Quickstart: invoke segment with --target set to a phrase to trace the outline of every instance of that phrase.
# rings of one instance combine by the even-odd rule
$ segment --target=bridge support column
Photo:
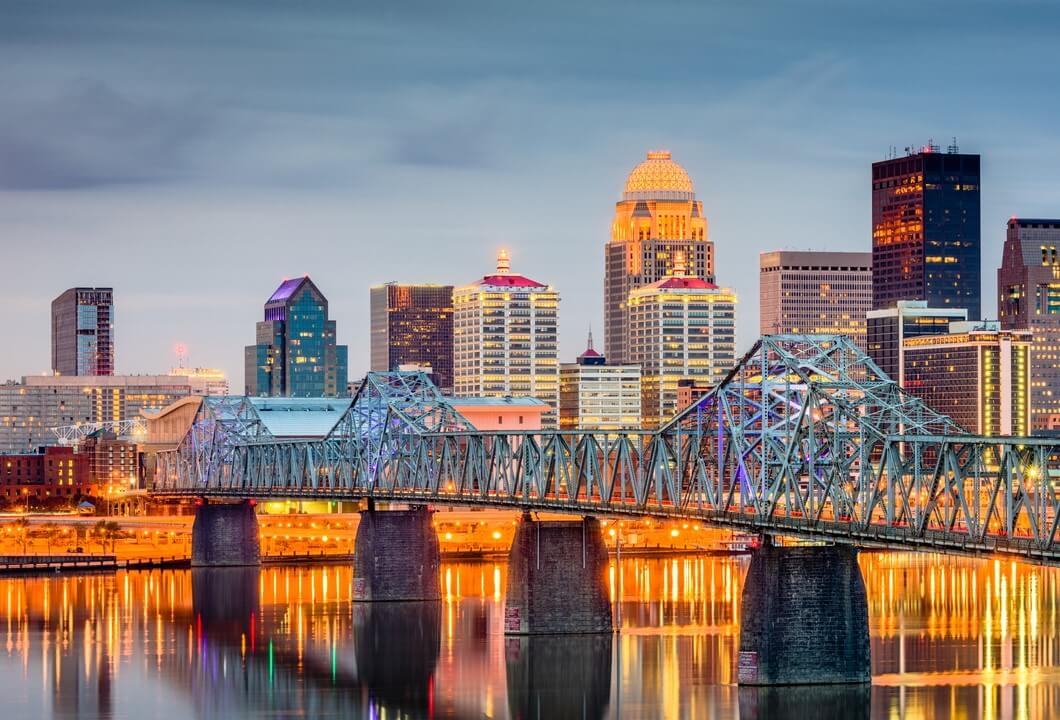
[[[842,546],[778,547],[767,541],[753,556],[745,579],[742,598],[738,682],[743,685],[780,685],[870,683],[869,639],[866,591],[854,548]]]
[[[402,510],[377,511],[371,508],[361,513],[354,548],[353,599],[360,601],[440,601],[440,553],[437,535],[431,521],[431,513],[425,508]]]
[[[608,580],[608,556],[599,522],[594,517],[576,521],[540,521],[532,519],[528,513],[521,518],[509,555],[505,612],[505,633],[512,635],[583,633],[611,633],[612,621]]]
[[[196,567],[254,566],[260,564],[260,549],[258,523],[252,503],[246,501],[235,503],[212,503],[204,500],[196,510],[192,529],[191,564]]]

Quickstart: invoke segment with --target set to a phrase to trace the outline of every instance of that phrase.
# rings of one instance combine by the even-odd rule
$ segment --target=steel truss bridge
[[[159,453],[153,494],[235,498],[372,499],[401,502],[492,506],[567,513],[680,519],[751,532],[770,533],[865,546],[967,553],[997,552],[1039,561],[1060,561],[1060,439],[974,436],[901,389],[845,336],[763,336],[713,390],[656,431],[478,431],[446,401],[424,375],[416,373],[369,373],[349,408],[325,438],[300,440],[273,438],[244,398],[207,398],[185,439],[175,450]]]

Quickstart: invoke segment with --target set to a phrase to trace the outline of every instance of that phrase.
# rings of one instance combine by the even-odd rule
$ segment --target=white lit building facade
[[[735,364],[735,312],[737,297],[731,289],[721,288],[701,278],[684,275],[684,265],[679,262],[674,274],[656,282],[631,291],[629,297],[629,360],[642,368],[642,418],[645,428],[658,427],[674,415],[678,407],[678,385],[680,380],[689,378],[717,385]]]
[[[607,365],[604,356],[594,350],[590,333],[587,350],[575,362],[560,364],[560,429],[599,431],[633,430],[641,427],[641,373],[639,365]]]
[[[454,387],[456,397],[534,397],[548,404],[549,408],[542,417],[542,426],[549,429],[557,427],[559,402],[558,321],[559,293],[553,287],[512,272],[507,255],[503,250],[498,259],[496,272],[453,291]]]

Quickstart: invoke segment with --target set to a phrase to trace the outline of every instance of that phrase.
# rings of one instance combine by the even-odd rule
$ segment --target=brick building
[[[89,462],[88,456],[82,453],[75,453],[72,447],[51,446],[40,448],[37,452],[13,455],[0,455],[0,498],[3,504],[16,506],[20,503],[43,504],[50,498],[70,499],[82,495],[96,495],[96,488],[90,483]]]

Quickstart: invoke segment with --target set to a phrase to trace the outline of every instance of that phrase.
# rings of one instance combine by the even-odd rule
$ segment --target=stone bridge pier
[[[258,523],[253,504],[248,501],[236,502],[210,502],[204,499],[197,507],[192,529],[191,562],[192,567],[214,567],[255,566],[260,564],[260,547]]]
[[[608,555],[599,521],[594,518],[572,521],[538,521],[525,512],[520,521],[509,555],[504,627],[506,635],[521,635],[580,633],[611,633],[612,620],[608,578]]]
[[[767,537],[765,542],[753,555],[745,580],[742,594],[738,681],[742,685],[788,685],[870,683],[870,661],[867,598],[855,548],[846,546],[815,546],[777,547]]]
[[[361,513],[355,541],[353,571],[353,599],[359,601],[436,601],[441,599],[440,582],[440,552],[437,534],[431,520],[431,513],[425,506],[406,510],[376,510],[370,505],[368,510]]]

